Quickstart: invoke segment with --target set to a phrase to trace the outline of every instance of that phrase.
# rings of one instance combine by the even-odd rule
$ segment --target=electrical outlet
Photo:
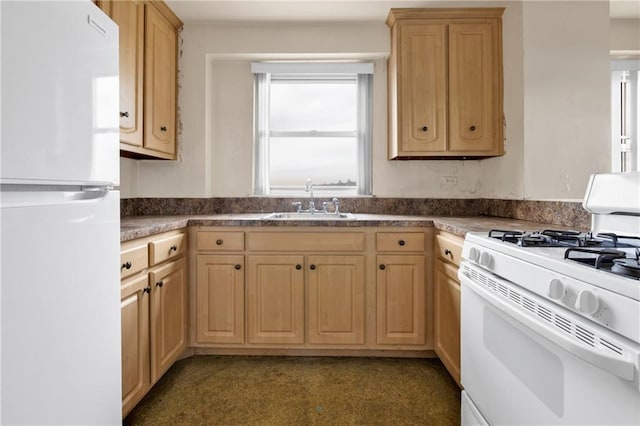
[[[457,185],[458,181],[458,180],[457,176],[443,176],[441,179],[441,184],[444,185],[449,186],[453,186]]]

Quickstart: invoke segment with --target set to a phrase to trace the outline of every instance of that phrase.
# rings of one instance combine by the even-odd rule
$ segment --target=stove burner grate
[[[640,279],[640,263],[638,259],[628,258],[624,259],[614,259],[613,264],[611,268],[611,272],[622,275],[637,279]]]
[[[616,274],[630,277],[640,279],[640,268],[638,258],[627,258],[625,252],[611,248],[586,248],[581,247],[577,248],[570,248],[565,251],[564,258],[584,264],[597,269],[611,272]]]
[[[489,238],[499,239],[499,240],[508,242],[513,243],[517,243],[520,238],[524,235],[524,231],[510,230],[491,229],[488,234]]]
[[[640,237],[619,235],[611,233],[599,233],[594,235],[592,232],[584,233],[578,231],[566,230],[559,230],[547,229],[540,232],[539,231],[527,232],[515,230],[508,230],[494,229],[489,232],[488,237],[515,244],[522,247],[573,247],[604,248],[640,248]]]

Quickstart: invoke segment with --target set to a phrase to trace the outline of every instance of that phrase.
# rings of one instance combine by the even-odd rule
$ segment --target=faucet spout
[[[309,206],[309,210],[312,214],[315,210],[316,212],[313,190],[313,184],[311,180],[312,179],[307,179],[305,186],[305,192],[309,192],[310,194]]]

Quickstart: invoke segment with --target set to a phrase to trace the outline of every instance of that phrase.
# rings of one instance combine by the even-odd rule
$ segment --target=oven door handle
[[[618,358],[590,349],[583,347],[566,336],[542,323],[530,317],[499,298],[464,274],[459,274],[463,284],[487,301],[491,305],[543,337],[568,351],[574,355],[607,372],[625,380],[633,381],[635,376],[635,367],[634,363],[627,359]]]

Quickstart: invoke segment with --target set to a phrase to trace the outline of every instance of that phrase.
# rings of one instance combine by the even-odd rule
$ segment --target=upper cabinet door
[[[143,142],[142,117],[143,113],[143,69],[144,21],[144,5],[142,1],[130,0],[132,1],[114,1],[109,3],[110,15],[119,27],[119,43],[120,53],[119,57],[120,81],[120,142],[142,148]]]
[[[504,155],[503,126],[502,46],[501,25],[502,8],[408,8],[391,10],[386,23],[391,29],[391,53],[388,63],[389,159],[412,159],[481,158]]]
[[[176,30],[168,20],[151,5],[146,5],[145,41],[145,127],[144,144],[146,148],[173,156],[175,155],[176,70]]]
[[[496,26],[488,23],[451,24],[449,28],[449,59],[450,139],[450,150],[465,152],[486,152],[490,154],[498,154],[495,142],[499,132],[500,102],[499,98],[502,94],[498,55],[496,51]]]
[[[446,150],[446,110],[447,106],[446,99],[447,76],[446,71],[446,25],[442,24],[427,25],[423,24],[407,24],[400,27],[399,75],[403,76],[398,81],[401,102],[399,106],[402,118],[399,124],[401,137],[399,156],[428,152],[441,152]]]

